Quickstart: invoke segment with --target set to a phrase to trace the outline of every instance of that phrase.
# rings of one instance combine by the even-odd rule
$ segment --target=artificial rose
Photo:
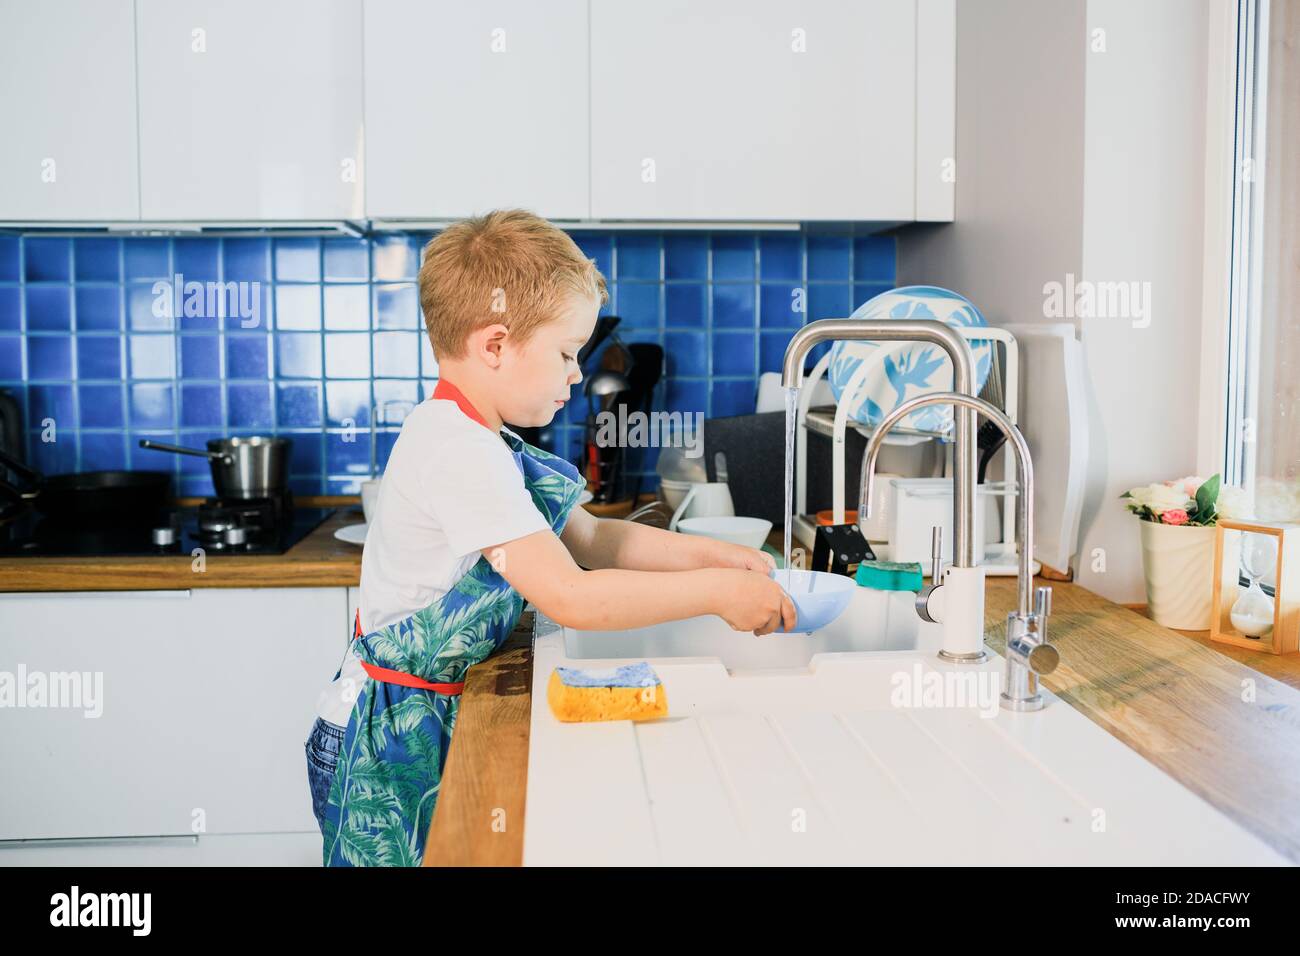
[[[1185,493],[1181,487],[1170,487],[1162,483],[1153,483],[1147,487],[1145,505],[1158,515],[1162,514],[1167,511],[1177,509],[1185,511],[1192,497]]]
[[[1187,476],[1176,480],[1163,483],[1168,487],[1179,489],[1186,494],[1187,498],[1191,499],[1195,498],[1196,493],[1200,486],[1205,483],[1206,479],[1196,476]]]
[[[1140,486],[1131,489],[1126,493],[1131,507],[1145,507],[1149,501],[1149,486]]]
[[[1187,511],[1180,509],[1168,509],[1161,516],[1161,520],[1164,524],[1177,526],[1187,524],[1189,517]]]

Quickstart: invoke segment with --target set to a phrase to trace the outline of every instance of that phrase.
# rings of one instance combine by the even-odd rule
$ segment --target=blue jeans
[[[323,827],[329,791],[338,761],[346,729],[317,716],[305,744],[308,779],[314,813],[323,834]]]

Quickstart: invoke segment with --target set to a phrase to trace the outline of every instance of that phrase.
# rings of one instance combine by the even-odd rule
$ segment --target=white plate
[[[364,545],[368,527],[369,526],[365,523],[346,526],[336,530],[334,533],[334,537],[345,542],[358,545]]]

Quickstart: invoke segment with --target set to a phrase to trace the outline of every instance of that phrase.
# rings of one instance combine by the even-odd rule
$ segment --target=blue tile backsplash
[[[385,457],[393,436],[380,430],[378,448],[371,449],[370,410],[387,401],[420,402],[431,393],[438,370],[424,333],[415,279],[426,234],[386,234],[365,238],[77,238],[0,235],[0,387],[16,396],[25,412],[27,458],[44,473],[130,468],[173,470],[182,495],[212,495],[206,461],[137,448],[142,437],[199,447],[209,438],[245,433],[277,433],[293,438],[290,485],[299,494],[349,494]],[[806,321],[845,315],[895,282],[895,243],[890,236],[852,236],[797,232],[574,232],[574,238],[605,274],[612,298],[603,311],[623,318],[617,332],[624,342],[655,342],[665,347],[667,365],[653,408],[725,416],[753,411],[759,373],[778,370],[790,335]],[[542,434],[542,444],[578,462],[587,403],[578,386],[570,402]],[[653,473],[656,448],[630,454],[629,471]],[[226,289],[225,282],[241,284],[220,310],[205,289]],[[195,294],[169,288],[177,274],[195,285]],[[56,441],[41,440],[48,419]],[[830,345],[815,348],[812,362]]]

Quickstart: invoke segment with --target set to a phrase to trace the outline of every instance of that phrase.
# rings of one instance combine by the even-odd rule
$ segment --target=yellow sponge
[[[554,669],[548,681],[547,698],[552,712],[559,721],[578,722],[621,720],[648,720],[667,716],[668,710],[665,690],[658,676],[646,662],[604,670],[588,670],[560,667]]]

